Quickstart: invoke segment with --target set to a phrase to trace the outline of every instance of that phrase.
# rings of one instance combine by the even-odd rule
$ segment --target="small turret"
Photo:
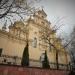
[[[6,31],[7,27],[6,29],[6,24],[4,24],[2,28],[3,31]]]
[[[46,18],[47,16],[48,15],[44,12],[43,8],[42,10],[40,10],[34,13],[34,15],[36,15],[40,17],[41,18]]]

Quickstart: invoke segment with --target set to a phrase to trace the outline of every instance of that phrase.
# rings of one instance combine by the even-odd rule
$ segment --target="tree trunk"
[[[56,63],[57,69],[59,69],[58,58],[58,50],[56,50]]]

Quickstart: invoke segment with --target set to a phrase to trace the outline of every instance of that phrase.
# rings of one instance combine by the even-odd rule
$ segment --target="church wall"
[[[30,55],[29,53],[31,59],[40,60],[40,56],[42,52],[41,50],[40,52],[39,45],[39,32],[38,34],[39,30],[37,27],[36,28],[34,24],[30,24],[32,25],[28,25],[30,26],[29,29],[29,40],[31,40],[29,47],[29,51]],[[37,43],[35,48],[34,45],[35,45],[34,40],[36,37],[36,41]]]
[[[31,61],[29,62],[33,65],[37,65],[36,64],[39,66],[38,60],[39,61],[40,61],[40,57],[43,55],[44,55],[46,49],[47,51],[48,58],[50,63],[56,63],[56,50],[57,50],[60,50],[61,53],[60,55],[59,52],[59,51],[58,52],[58,62],[62,64],[68,64],[69,62],[70,61],[66,61],[70,59],[66,57],[70,56],[67,54],[66,56],[64,52],[63,54],[61,51],[66,52],[64,49],[62,49],[61,43],[55,40],[57,40],[55,33],[54,32],[51,36],[50,34],[50,38],[53,38],[49,41],[55,45],[56,49],[55,48],[51,48],[51,50],[50,52],[49,46],[50,45],[43,40],[40,41],[40,38],[39,38],[41,34],[41,30],[45,29],[43,28],[47,28],[46,30],[48,31],[46,32],[51,31],[51,29],[46,27],[50,26],[48,25],[48,21],[44,21],[46,20],[41,16],[42,17],[38,16],[40,17],[35,16],[37,17],[34,16],[34,20],[31,18],[30,17],[27,21],[26,28],[27,26],[27,32],[25,32],[24,25],[22,27],[22,24],[17,24],[17,22],[15,26],[15,23],[9,30],[9,32],[4,31],[0,30],[0,48],[3,48],[2,55],[15,56],[17,56],[21,58],[23,53],[24,48],[26,45],[26,44],[25,40],[28,39],[29,49],[29,58]],[[33,60],[36,60],[34,64],[33,61]],[[20,26],[20,27],[17,26],[21,25]]]
[[[0,48],[4,49],[3,50],[2,53],[3,55],[14,56],[22,57],[22,54],[25,46],[25,42],[22,41],[14,38],[10,36],[9,37],[7,33],[5,34],[4,35],[1,31],[0,33]]]

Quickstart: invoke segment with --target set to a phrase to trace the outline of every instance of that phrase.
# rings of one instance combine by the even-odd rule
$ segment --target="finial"
[[[44,7],[42,6],[41,7],[43,12]]]

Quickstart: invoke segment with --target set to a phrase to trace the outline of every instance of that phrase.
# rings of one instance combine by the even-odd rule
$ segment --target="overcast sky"
[[[40,7],[38,8],[42,7],[46,13],[47,14],[47,18],[54,26],[54,24],[59,25],[64,24],[64,26],[59,29],[61,30],[57,33],[62,33],[60,35],[64,36],[63,35],[64,34],[66,33],[67,35],[64,35],[67,36],[72,30],[72,29],[75,24],[75,0],[42,0],[39,4],[39,2],[36,4],[35,5],[37,8]],[[2,27],[2,24],[0,24],[0,27]],[[59,20],[60,18],[60,22]],[[1,22],[0,21],[0,23],[1,23]],[[2,23],[3,23],[3,22],[2,21]]]
[[[67,34],[70,33],[74,25],[75,25],[75,0],[42,0],[41,2],[36,5],[36,8],[37,6],[40,7],[40,6],[43,7],[44,10],[45,10],[46,13],[47,13],[47,17],[49,21],[51,21],[52,24],[59,24],[60,25],[60,24],[64,24],[64,26],[63,27],[62,26],[60,30],[62,33],[61,35],[65,33],[67,33]],[[59,21],[59,23],[57,21],[60,19],[62,19]],[[56,23],[57,22],[57,23]],[[63,30],[63,31],[62,30]],[[60,33],[60,32],[59,33]]]

